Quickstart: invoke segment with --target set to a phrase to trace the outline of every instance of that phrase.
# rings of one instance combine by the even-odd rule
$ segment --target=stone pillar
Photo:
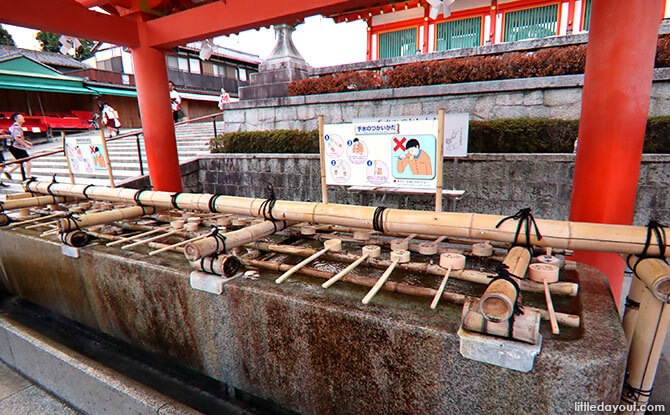
[[[250,86],[240,88],[240,100],[246,100],[288,96],[288,84],[292,81],[306,78],[311,67],[304,59],[293,44],[292,34],[296,27],[288,24],[274,25],[277,41],[274,48],[266,60],[260,64],[258,73],[250,75]]]

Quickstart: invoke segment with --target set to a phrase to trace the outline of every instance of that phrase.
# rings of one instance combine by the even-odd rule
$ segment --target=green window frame
[[[418,30],[416,27],[407,29],[390,32],[381,33],[378,35],[379,41],[379,59],[383,59],[406,56],[411,56],[416,54],[417,44]]]
[[[590,0],[584,0],[584,12],[582,18],[582,26],[584,31],[588,31],[590,26],[591,9],[591,5],[592,1]]]
[[[449,21],[437,24],[436,29],[436,51],[443,51],[447,50],[474,47],[481,45],[481,38],[482,16],[464,19]]]
[[[558,4],[544,6],[514,11],[505,13],[504,18],[504,31],[503,42],[513,42],[525,39],[533,39],[542,38],[558,34]]]

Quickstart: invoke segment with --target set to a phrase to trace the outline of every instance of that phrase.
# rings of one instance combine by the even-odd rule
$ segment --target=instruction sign
[[[381,119],[366,119],[350,124],[329,124],[324,126],[324,153],[326,173],[326,184],[335,185],[421,189],[435,189],[437,184],[436,173],[436,163],[438,124],[436,117],[418,119],[389,118]],[[463,157],[467,155],[468,114],[446,114],[445,119],[445,128],[444,155],[448,157]]]
[[[91,174],[97,171],[107,171],[109,162],[105,146],[102,142],[102,137],[65,137],[64,147],[66,156],[70,169],[73,174]]]

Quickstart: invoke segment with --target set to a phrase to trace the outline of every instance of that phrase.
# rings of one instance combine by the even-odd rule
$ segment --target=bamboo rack
[[[420,287],[408,284],[386,281],[381,287],[382,290],[416,296],[425,298],[433,300],[438,290],[425,287]],[[246,266],[269,270],[280,273],[289,270],[293,265],[241,257],[239,261]],[[373,287],[377,282],[378,278],[371,278],[348,274],[341,278],[341,281],[366,287]],[[579,327],[580,323],[580,317],[576,315],[561,313],[556,313],[556,318],[559,323],[568,327]],[[297,273],[327,280],[333,277],[335,273],[329,272],[307,267],[302,267]],[[461,305],[465,303],[466,299],[473,298],[466,295],[448,292],[444,291],[441,296],[441,299],[448,302]],[[539,313],[543,320],[549,320],[549,314],[546,310],[530,307],[525,307]]]
[[[470,213],[436,212],[386,209],[382,215],[385,231],[491,240],[503,242],[514,242],[517,224],[513,219],[496,226],[505,216]],[[537,219],[537,224],[543,237],[539,241],[536,235],[531,235],[529,241],[532,245],[567,249],[632,254],[640,254],[645,246],[647,227],[547,220]],[[339,225],[372,230],[375,207],[276,200],[272,214],[279,220]],[[87,189],[86,193],[89,198],[115,202],[134,203],[136,194],[141,204],[165,208],[173,208],[171,192],[143,191],[139,195],[137,190],[94,186]],[[217,196],[214,205],[216,212],[253,216],[261,216],[261,206],[266,199],[226,196]],[[83,197],[85,185],[41,182],[26,183],[26,190],[46,194],[48,185],[51,193],[61,196]],[[209,203],[215,195],[182,193],[174,200],[180,208],[204,211],[209,211]],[[670,256],[670,247],[666,247],[666,252],[661,253],[658,242],[652,242],[647,252],[652,255]]]

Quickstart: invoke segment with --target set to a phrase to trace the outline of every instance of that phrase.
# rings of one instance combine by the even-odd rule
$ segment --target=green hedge
[[[579,120],[535,119],[504,119],[484,121],[469,121],[469,139],[468,152],[474,153],[573,153],[574,142],[578,134]],[[318,131],[303,132],[296,130],[276,130],[271,131],[227,133],[210,141],[211,153],[319,153]],[[670,153],[670,116],[661,116],[648,118],[644,147],[644,153]]]
[[[210,141],[210,148],[212,153],[319,153],[318,130],[307,132],[295,130],[274,130],[272,131],[240,132],[223,134]]]

